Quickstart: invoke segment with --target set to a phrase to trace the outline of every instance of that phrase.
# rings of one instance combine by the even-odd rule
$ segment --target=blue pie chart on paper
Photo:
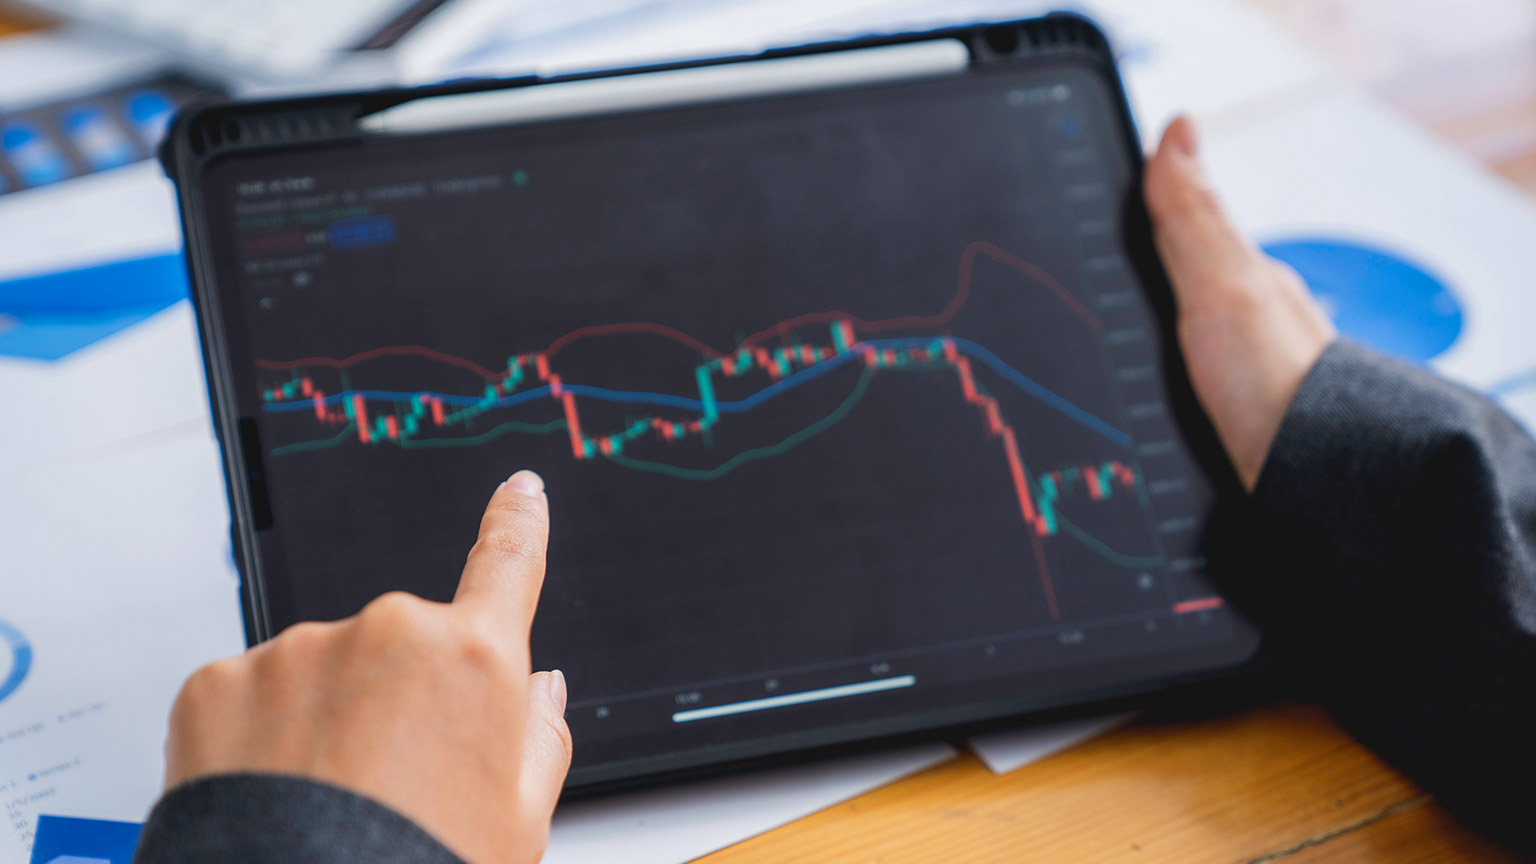
[[[1336,238],[1304,237],[1265,243],[1264,252],[1291,265],[1304,279],[1343,335],[1405,360],[1422,363],[1442,354],[1455,343],[1463,330],[1463,308],[1452,289],[1432,271],[1395,251]]]
[[[32,648],[20,630],[0,619],[0,677],[0,703],[18,689],[30,670],[32,659]]]

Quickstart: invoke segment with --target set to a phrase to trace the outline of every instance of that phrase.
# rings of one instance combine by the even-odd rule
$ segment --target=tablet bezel
[[[221,444],[230,509],[232,542],[240,572],[247,642],[253,645],[275,635],[258,533],[269,522],[260,449],[254,438],[255,420],[242,413],[214,263],[212,233],[203,205],[202,177],[211,166],[229,157],[292,151],[362,138],[358,119],[418,99],[812,55],[943,39],[960,41],[968,49],[971,67],[1000,63],[1064,63],[1088,70],[1105,83],[1130,162],[1132,195],[1125,212],[1126,252],[1152,310],[1164,345],[1177,346],[1173,295],[1153,245],[1150,223],[1139,193],[1143,158],[1125,92],[1105,36],[1090,22],[1076,15],[1053,14],[1043,18],[804,46],[759,54],[545,78],[530,77],[270,101],[227,103],[197,107],[178,116],[162,147],[161,161],[176,184],[216,432]],[[844,750],[870,742],[953,734],[1007,717],[1056,709],[1090,710],[1107,702],[1242,672],[1263,662],[1262,633],[1256,649],[1242,661],[1175,678],[1151,677],[1111,688],[1012,697],[956,707],[945,714],[903,715],[885,723],[863,723],[852,729],[820,729],[718,748],[707,754],[684,752],[577,769],[567,781],[567,791],[596,791],[780,759]],[[1215,492],[1215,512],[1243,495],[1239,483],[1191,389],[1179,350],[1163,351],[1166,393],[1185,443]],[[1185,651],[1192,658],[1210,655],[1209,650]]]

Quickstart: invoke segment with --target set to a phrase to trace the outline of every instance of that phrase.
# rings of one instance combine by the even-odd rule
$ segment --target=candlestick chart
[[[1115,126],[1119,102],[1091,76],[1004,69],[919,82],[473,130],[462,136],[387,136],[366,144],[220,162],[203,184],[226,217],[219,235],[219,356],[229,371],[216,395],[253,614],[273,633],[302,620],[342,620],[389,591],[450,603],[492,491],[518,469],[543,477],[550,523],[544,576],[529,641],[533,666],[565,671],[578,771],[730,746],[912,729],[999,715],[998,694],[1049,698],[1201,671],[1247,652],[1251,634],[1205,575],[1223,550],[1216,513],[1228,479],[1169,338],[1168,304],[1136,203],[1136,160]]]
[[[1006,361],[988,346],[953,332],[952,324],[973,297],[973,275],[980,259],[1005,268],[1040,297],[1068,312],[1081,340],[1090,344],[1101,336],[1102,324],[1064,285],[1036,266],[989,242],[972,242],[960,256],[956,286],[947,303],[931,314],[867,320],[842,310],[809,313],[771,324],[726,346],[712,345],[668,325],[651,322],[620,322],[580,327],[541,347],[511,353],[496,367],[420,345],[386,346],[347,356],[258,361],[264,375],[260,396],[264,413],[306,418],[316,435],[271,447],[271,457],[347,448],[414,450],[481,447],[514,435],[561,439],[568,459],[690,482],[715,482],[738,471],[764,470],[858,413],[876,378],[924,376],[948,380],[992,451],[990,457],[1011,486],[1021,528],[1028,534],[1049,613],[1061,615],[1044,543],[1065,534],[1093,552],[1124,567],[1154,567],[1164,560],[1155,550],[1120,550],[1086,532],[1063,513],[1062,500],[1075,497],[1088,505],[1125,498],[1145,500],[1144,482],[1134,460],[1131,437],[1110,420],[1085,409]],[[1099,451],[1094,457],[1037,467],[1028,460],[1026,438],[1004,409],[995,387],[1020,394],[1074,428]],[[580,347],[606,340],[644,348],[618,362],[637,366],[667,356],[675,385],[669,390],[619,389],[585,381],[586,370],[566,361]],[[829,408],[771,441],[726,452],[720,434],[734,426],[752,426],[806,387],[842,386]],[[414,361],[474,387],[411,389],[356,385],[370,367],[388,361]],[[676,363],[673,355],[689,358],[690,367]]]

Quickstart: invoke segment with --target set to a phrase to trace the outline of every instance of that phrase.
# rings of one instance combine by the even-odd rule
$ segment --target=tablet
[[[625,72],[213,106],[180,118],[164,157],[179,189],[212,398],[226,466],[252,642],[298,621],[346,617],[386,590],[450,599],[489,493],[514,469],[533,468],[546,479],[553,524],[546,581],[533,634],[534,665],[565,670],[575,754],[570,787],[587,788],[1147,691],[1242,666],[1255,654],[1259,635],[1206,580],[1206,529],[1219,497],[1237,488],[1192,397],[1172,337],[1171,302],[1139,200],[1140,155],[1121,86],[1102,35],[1083,19],[1055,17]]]

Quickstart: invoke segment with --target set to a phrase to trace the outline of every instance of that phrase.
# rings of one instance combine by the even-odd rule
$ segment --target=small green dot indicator
[[[512,180],[515,186],[520,187],[526,187],[529,181],[529,174],[524,170],[518,170],[512,173]]]

